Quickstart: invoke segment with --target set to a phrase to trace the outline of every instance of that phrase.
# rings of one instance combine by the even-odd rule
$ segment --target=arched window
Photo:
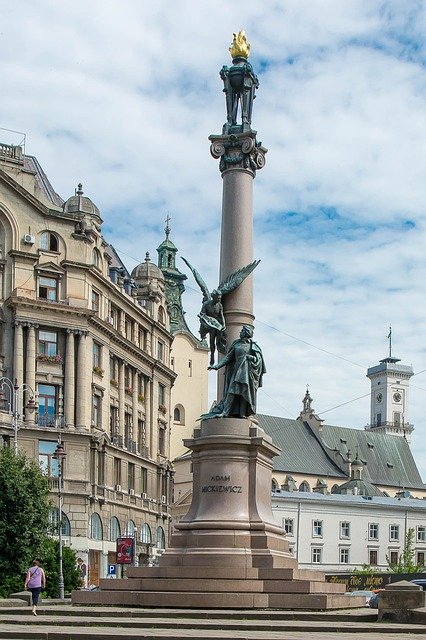
[[[331,489],[331,493],[333,494],[336,493],[339,487],[339,485],[335,484],[334,484]]]
[[[165,312],[163,307],[161,305],[158,310],[158,322],[163,325],[165,325]]]
[[[185,423],[185,411],[184,407],[180,404],[175,406],[174,411],[173,418],[174,422],[184,425]]]
[[[101,255],[98,249],[96,248],[94,248],[92,254],[92,264],[98,268],[101,268]]]
[[[61,518],[61,524],[62,522],[61,532],[63,536],[70,537],[71,535],[71,527],[69,519],[66,514],[62,511]],[[59,509],[56,507],[51,510],[49,520],[55,534],[59,533],[58,532],[59,524]]]
[[[136,527],[134,522],[133,520],[129,520],[126,524],[125,533],[126,536],[133,536],[135,532]]]
[[[40,247],[42,250],[53,251],[57,252],[58,250],[59,244],[57,236],[53,233],[49,231],[46,231],[41,234],[40,239]]]
[[[118,520],[116,517],[112,517],[109,522],[109,540],[114,542],[121,534],[120,525]]]
[[[142,526],[141,531],[140,541],[145,544],[148,544],[152,542],[151,530],[148,524],[146,523],[145,522]]]
[[[305,481],[301,483],[299,487],[299,492],[310,492],[310,488],[309,484]]]
[[[165,548],[165,537],[164,530],[160,525],[157,529],[156,544],[157,549],[162,550],[166,549]]]
[[[103,532],[101,519],[98,513],[93,513],[90,518],[90,539],[101,540],[103,539]]]

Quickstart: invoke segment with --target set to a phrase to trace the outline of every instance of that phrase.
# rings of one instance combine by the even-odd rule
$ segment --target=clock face
[[[378,393],[376,397],[376,399],[378,403],[382,402],[383,397],[382,394],[383,393]]]
[[[393,400],[397,403],[401,402],[402,397],[400,393],[398,392],[397,392],[393,394]]]

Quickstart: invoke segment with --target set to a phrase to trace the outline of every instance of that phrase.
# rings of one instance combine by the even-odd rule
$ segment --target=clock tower
[[[371,401],[370,424],[366,427],[366,431],[377,431],[398,436],[403,436],[410,444],[411,438],[411,433],[414,429],[413,425],[408,422],[409,380],[414,373],[411,366],[399,364],[401,360],[391,355],[391,346],[390,345],[389,356],[381,360],[379,364],[368,369],[367,376],[371,381]]]

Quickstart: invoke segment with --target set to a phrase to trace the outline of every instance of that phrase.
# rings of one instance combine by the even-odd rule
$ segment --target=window
[[[56,414],[56,387],[53,385],[38,384],[38,417],[37,421],[39,426],[56,426],[56,421],[58,417]]]
[[[156,544],[157,549],[162,550],[166,549],[165,548],[165,537],[164,530],[160,525],[157,529]]]
[[[311,549],[312,559],[312,563],[314,564],[318,564],[322,562],[322,548],[320,547],[315,547]]]
[[[56,534],[58,532],[59,526],[59,522],[61,522],[61,532],[63,536],[70,537],[71,535],[71,527],[69,519],[65,513],[61,511],[61,516],[60,520],[59,519],[59,509],[55,506],[49,514],[49,521],[53,528]]]
[[[141,471],[140,482],[140,493],[147,493],[147,477],[148,477],[147,473],[147,469],[142,467],[140,471]]]
[[[284,529],[287,535],[293,535],[294,531],[294,520],[290,518],[285,518],[284,521]]]
[[[134,521],[132,520],[128,520],[130,521],[127,521],[125,529],[125,535],[128,536],[134,536],[136,527]]]
[[[121,459],[115,457],[113,461],[114,485],[115,483],[116,487],[117,485],[121,486]]]
[[[341,522],[340,525],[340,538],[342,539],[346,539],[350,538],[350,523],[348,522]]]
[[[339,556],[339,560],[340,564],[349,564],[350,552],[349,548],[340,548]]]
[[[40,249],[47,251],[51,251],[58,252],[58,246],[59,248],[58,239],[55,234],[48,231],[41,233],[40,240]]]
[[[92,398],[92,424],[97,427],[101,427],[102,421],[102,415],[101,406],[102,400],[101,396],[95,393]]]
[[[92,310],[96,312],[97,315],[99,313],[100,305],[100,294],[92,288],[91,301],[91,306]]]
[[[90,533],[89,538],[97,540],[103,540],[103,532],[101,519],[98,513],[93,513],[90,518]]]
[[[158,310],[158,322],[164,326],[166,324],[165,319],[165,314],[164,310],[162,306],[160,306]]]
[[[58,301],[58,279],[40,276],[38,280],[38,298],[53,301]]]
[[[368,562],[370,566],[377,566],[378,564],[378,551],[374,549],[375,550],[371,549],[369,551],[369,562]]]
[[[184,425],[185,423],[185,410],[183,406],[181,405],[177,405],[174,410],[173,418],[174,422]]]
[[[116,330],[118,330],[119,322],[119,309],[113,305],[111,305],[110,310],[110,322]]]
[[[158,442],[158,450],[161,455],[165,455],[166,453],[165,448],[166,450],[166,429],[165,425],[161,424],[159,425]]]
[[[118,420],[119,416],[118,411],[118,407],[114,406],[115,405],[110,405],[110,437],[113,438],[117,435],[118,431]]]
[[[316,537],[322,537],[323,535],[323,521],[319,520],[313,520],[313,536]]]
[[[92,357],[92,364],[94,369],[95,367],[99,369],[101,368],[101,345],[95,342],[93,342]]]
[[[368,539],[371,540],[378,540],[379,538],[379,525],[376,523],[369,523],[368,528]]]
[[[398,563],[398,555],[399,557],[398,551],[392,550],[389,553],[389,564],[392,565],[397,565]]]
[[[390,538],[390,541],[399,541],[399,525],[393,524],[390,525],[390,530],[389,534]]]
[[[147,453],[143,450],[146,446],[146,435],[145,422],[140,416],[138,419],[138,437],[139,449],[141,453],[141,455],[145,455]]]
[[[101,256],[99,250],[96,248],[93,249],[92,258],[92,264],[98,268],[100,269],[101,267]]]
[[[135,466],[133,462],[129,462],[127,466],[127,485],[128,489],[133,489],[134,492],[135,488]]]
[[[164,344],[162,341],[158,340],[157,343],[157,358],[159,361],[163,361],[164,357]]]
[[[53,356],[57,355],[57,332],[39,331],[39,335],[38,352],[40,355]]]
[[[124,431],[125,445],[128,450],[132,450],[132,416],[127,410],[125,413],[124,419],[125,417]]]
[[[57,445],[57,441],[43,441],[39,440],[39,462],[42,472],[49,477],[58,477],[58,462],[52,457]]]
[[[158,385],[158,401],[160,406],[165,406],[165,386],[160,383]]]
[[[299,489],[300,492],[310,492],[310,487],[308,483],[304,481],[300,484]]]
[[[139,349],[140,348],[144,350],[145,350],[146,346],[146,331],[141,327],[139,327],[138,338]]]
[[[376,426],[381,426],[381,422],[382,416],[381,412],[379,413],[377,413],[376,420]]]
[[[127,393],[132,393],[133,389],[132,388],[132,371],[130,367],[125,366],[124,373],[124,379],[125,389]]]
[[[115,542],[118,537],[120,537],[121,533],[120,526],[118,519],[116,517],[112,517],[109,522],[109,531],[108,536],[109,540]]]
[[[418,551],[416,555],[416,564],[422,567],[426,566],[425,565],[425,552],[421,551]]]
[[[129,318],[126,317],[125,324],[125,337],[130,341],[134,340],[133,339],[133,321]]]
[[[418,527],[417,525],[417,542],[426,542],[426,526],[419,525]]]
[[[141,538],[140,538],[142,543],[147,544],[151,543],[152,539],[151,534],[151,530],[148,524],[144,523],[142,526],[141,531]]]
[[[401,413],[399,412],[394,412],[393,415],[393,421],[395,426],[400,426],[401,424]]]
[[[188,373],[189,377],[192,377],[192,360],[189,360],[188,363]]]

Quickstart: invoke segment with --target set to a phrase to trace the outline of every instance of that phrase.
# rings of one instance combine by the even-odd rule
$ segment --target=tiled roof
[[[408,443],[403,437],[338,426],[322,425],[322,436],[317,436],[308,424],[303,421],[258,414],[257,418],[260,426],[271,437],[276,445],[281,448],[281,454],[274,459],[274,470],[289,473],[297,473],[313,475],[318,477],[347,478],[343,464],[341,468],[333,459],[333,451],[341,452],[342,457],[338,456],[343,462],[349,449],[354,459],[357,454],[364,467],[361,478],[376,485],[384,485],[400,488],[426,488],[422,481]]]

